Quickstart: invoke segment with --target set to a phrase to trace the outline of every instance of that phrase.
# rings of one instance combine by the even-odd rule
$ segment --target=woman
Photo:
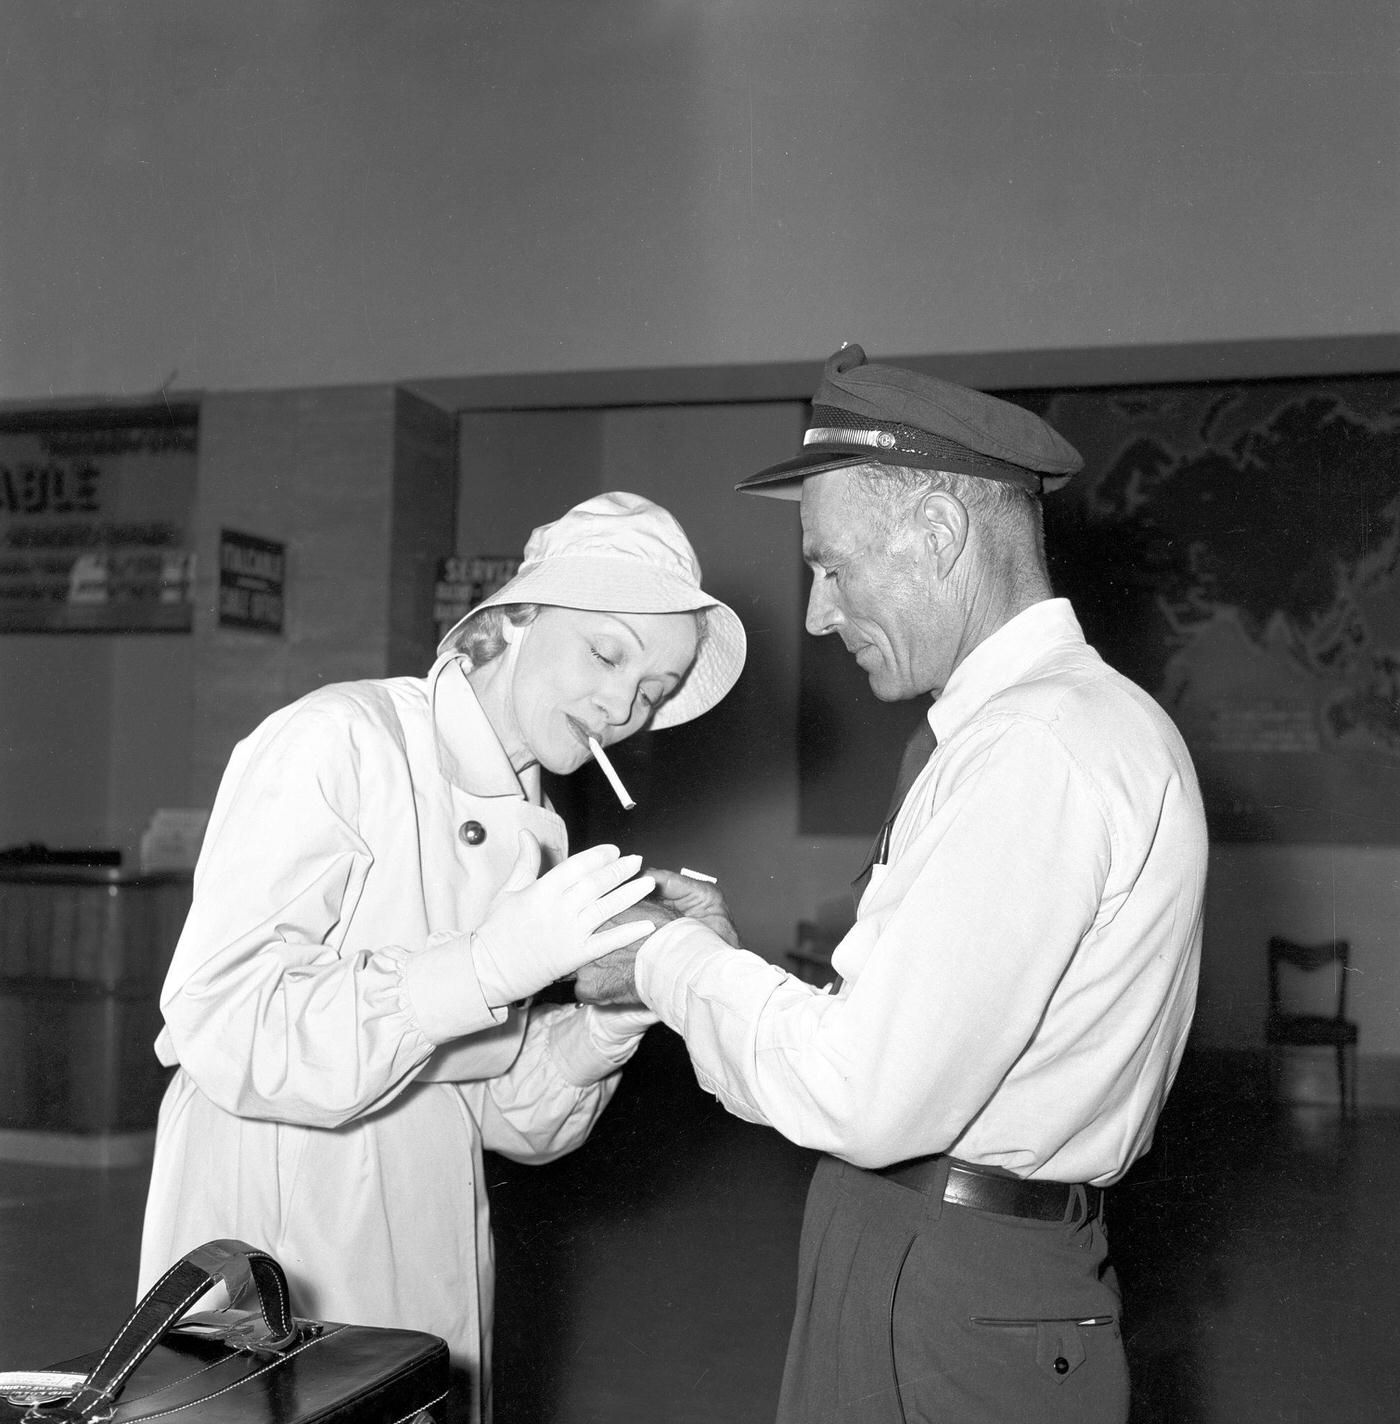
[[[547,984],[649,931],[645,922],[604,924],[652,888],[637,858],[603,845],[568,857],[564,825],[540,797],[540,768],[568,774],[589,757],[588,736],[604,744],[697,717],[723,697],[742,670],[746,642],[737,616],[701,590],[699,566],[681,528],[665,510],[634,494],[597,495],[531,535],[519,574],[449,631],[429,676],[326,686],[273,715],[235,749],[219,791],[196,873],[193,903],[162,992],[161,1062],[178,1067],[162,1105],[142,1247],[142,1290],[190,1247],[221,1236],[246,1239],[274,1254],[290,1274],[299,1315],[424,1330],[447,1339],[462,1387],[462,1417],[488,1419],[493,1272],[482,1149],[544,1162],[584,1141],[652,1017],[643,1009],[528,1003]]]

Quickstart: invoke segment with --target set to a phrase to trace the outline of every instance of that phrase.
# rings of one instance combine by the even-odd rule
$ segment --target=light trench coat
[[[164,985],[158,1057],[176,1069],[161,1108],[139,1270],[142,1291],[186,1250],[210,1239],[233,1236],[267,1249],[288,1271],[296,1315],[421,1330],[446,1338],[456,1365],[469,1373],[471,1417],[489,1418],[493,1262],[482,1160],[483,1147],[520,1160],[547,1161],[581,1144],[616,1087],[618,1069],[639,1042],[602,1033],[597,1010],[569,1006],[490,1008],[478,984],[468,941],[515,862],[522,828],[541,841],[545,868],[567,854],[564,823],[541,802],[536,768],[517,778],[465,679],[466,663],[449,654],[424,677],[327,686],[273,715],[235,749],[218,793],[195,875],[193,902]]]

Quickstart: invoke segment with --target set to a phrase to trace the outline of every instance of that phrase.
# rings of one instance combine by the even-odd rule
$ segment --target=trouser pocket
[[[997,1334],[1004,1342],[1021,1341],[1027,1351],[1033,1351],[1036,1368],[1052,1380],[1063,1383],[1083,1364],[1095,1342],[1094,1332],[1106,1332],[1108,1337],[1116,1337],[1118,1333],[1116,1317],[1109,1315],[1087,1317],[1011,1319],[973,1316],[972,1324]]]

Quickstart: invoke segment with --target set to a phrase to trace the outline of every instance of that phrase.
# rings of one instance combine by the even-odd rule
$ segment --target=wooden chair
[[[1266,1043],[1272,1047],[1334,1047],[1338,1078],[1339,1103],[1343,1114],[1350,1117],[1356,1107],[1356,1059],[1359,1026],[1345,1016],[1350,944],[1344,939],[1306,945],[1278,935],[1268,941],[1268,1009],[1266,1021]],[[1325,976],[1330,967],[1336,993]],[[1283,984],[1286,975],[1294,982]]]

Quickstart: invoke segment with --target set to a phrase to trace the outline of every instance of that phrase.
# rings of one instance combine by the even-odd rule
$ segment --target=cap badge
[[[805,432],[803,446],[821,443],[838,443],[868,445],[875,448],[890,449],[897,447],[897,440],[893,433],[886,431],[859,430],[846,428],[812,427]]]

